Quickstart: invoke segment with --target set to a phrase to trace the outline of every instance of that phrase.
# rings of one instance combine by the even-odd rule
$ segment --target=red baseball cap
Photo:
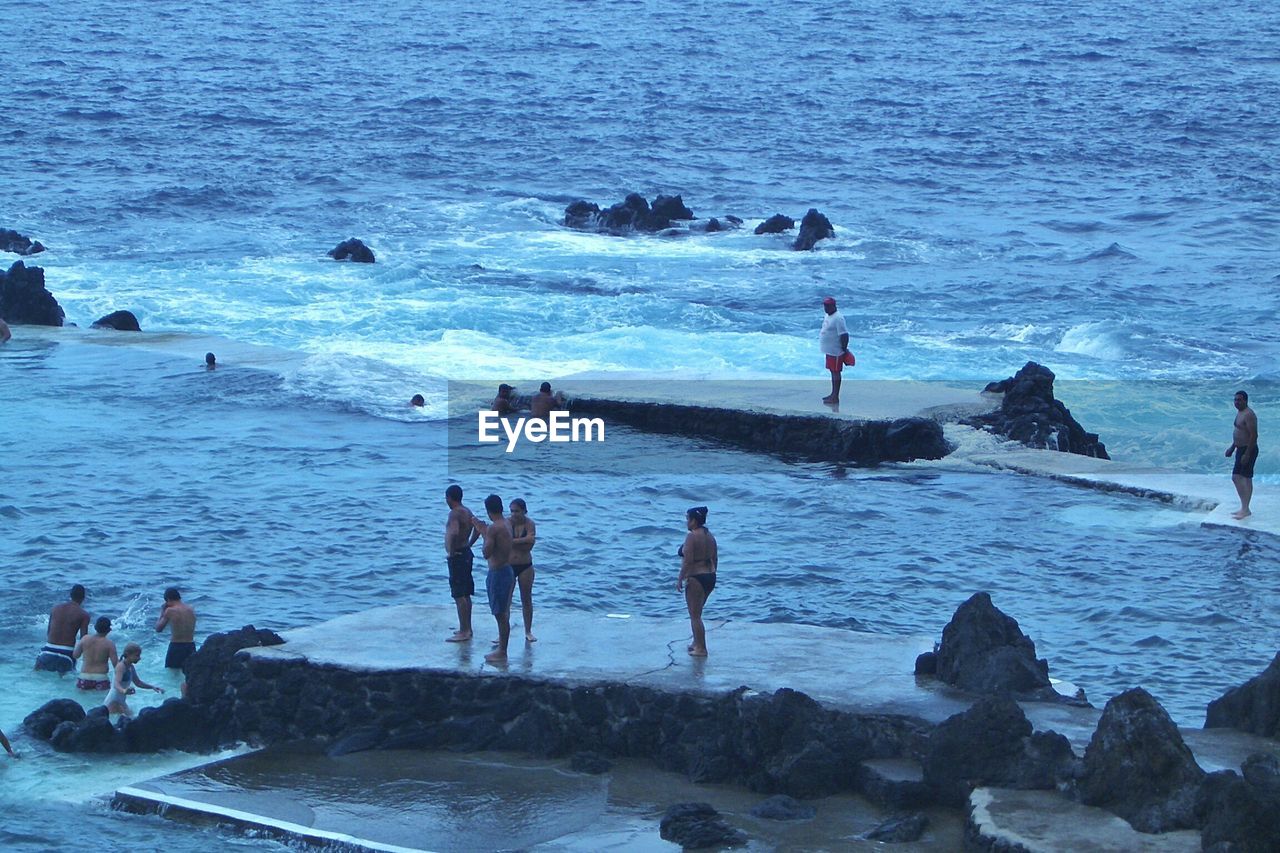
[[[825,305],[836,305],[836,300],[832,297],[828,296],[823,299],[822,302]]]

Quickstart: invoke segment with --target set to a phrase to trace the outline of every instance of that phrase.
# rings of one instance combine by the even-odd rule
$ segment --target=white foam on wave
[[[1060,341],[1054,349],[1058,352],[1082,355],[1109,361],[1121,361],[1128,357],[1132,349],[1133,338],[1115,323],[1108,321],[1100,321],[1076,325],[1064,332]]]

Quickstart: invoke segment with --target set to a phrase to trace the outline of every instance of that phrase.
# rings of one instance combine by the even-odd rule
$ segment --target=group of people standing
[[[532,551],[537,541],[537,525],[529,515],[524,498],[511,500],[509,515],[504,515],[503,498],[493,493],[485,498],[484,505],[488,521],[484,521],[463,504],[463,489],[455,483],[444,490],[448,510],[444,538],[450,590],[458,614],[458,629],[445,641],[456,643],[470,642],[474,637],[471,597],[476,593],[473,572],[475,542],[482,540],[482,554],[487,563],[486,594],[489,608],[496,621],[498,634],[494,650],[485,656],[486,662],[500,664],[507,661],[511,629],[510,611],[517,586],[521,597],[526,643],[537,642],[532,630],[533,620],[532,592],[535,574]],[[715,537],[706,526],[708,507],[691,507],[686,514],[687,536],[676,554],[682,559],[675,589],[685,595],[693,639],[687,650],[691,656],[706,657],[707,649],[702,613],[707,598],[715,587],[718,564],[718,549]]]
[[[163,688],[149,684],[139,677],[136,667],[143,654],[139,643],[129,641],[120,652],[111,638],[112,622],[107,616],[99,616],[93,623],[93,635],[89,631],[91,615],[84,607],[86,591],[83,585],[77,584],[70,589],[68,600],[53,607],[50,613],[45,643],[38,654],[34,669],[64,674],[76,671],[79,662],[76,685],[79,690],[106,693],[102,703],[110,713],[133,716],[126,699],[140,688],[163,693]],[[171,635],[165,662],[166,669],[181,669],[186,660],[195,650],[194,636],[196,617],[194,609],[182,600],[179,588],[171,587],[164,591],[164,602],[155,625],[156,633],[169,629]]]

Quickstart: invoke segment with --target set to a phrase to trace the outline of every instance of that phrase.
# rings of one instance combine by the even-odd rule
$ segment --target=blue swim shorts
[[[515,584],[515,577],[513,569],[509,564],[498,569],[490,569],[486,579],[486,587],[490,609],[494,616],[498,616],[508,611]]]

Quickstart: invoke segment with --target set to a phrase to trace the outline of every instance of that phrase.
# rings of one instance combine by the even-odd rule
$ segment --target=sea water
[[[0,221],[50,247],[30,260],[79,327],[122,307],[139,315],[143,335],[20,327],[0,352],[0,554],[9,596],[0,613],[0,727],[14,737],[22,717],[50,697],[76,695],[69,683],[28,670],[49,610],[75,581],[90,587],[89,609],[115,618],[117,639],[144,642],[143,677],[177,689],[158,666],[164,643],[151,631],[164,586],[179,584],[200,613],[200,634],[248,623],[282,629],[389,602],[448,603],[439,541],[449,464],[447,379],[533,384],[566,377],[823,378],[816,342],[821,296],[839,298],[859,361],[851,378],[991,381],[1035,359],[1059,373],[1059,397],[1124,460],[1226,477],[1232,389],[1254,388],[1262,432],[1258,490],[1277,486],[1277,457],[1268,452],[1277,358],[1275,103],[1280,100],[1280,13],[1258,4],[874,3],[821,9],[742,1],[704,8],[669,2],[510,4],[481,8],[366,0],[331,10],[280,0],[249,7],[78,0],[27,4],[3,61],[12,101],[3,128]],[[1262,535],[1199,527],[1199,516],[1156,504],[956,465],[839,469],[619,430],[598,470],[558,470],[554,458],[464,482],[469,496],[524,495],[539,526],[538,605],[659,616],[682,612],[672,586],[685,506],[708,503],[725,569],[708,617],[813,623],[875,632],[937,634],[959,602],[984,589],[1032,635],[1055,675],[1081,685],[1096,703],[1135,683],[1151,689],[1182,725],[1200,725],[1206,701],[1264,668],[1280,644],[1278,544]],[[161,843],[158,821],[110,815],[93,797],[129,780],[183,766],[184,758],[54,755],[17,732],[25,762],[0,761],[5,846],[41,850],[89,833],[108,849]],[[629,191],[679,193],[698,216],[742,216],[746,229],[701,236],[619,238],[566,231],[557,220],[573,198],[612,203]],[[838,235],[809,254],[789,251],[789,235],[753,236],[751,226],[777,211],[798,218],[812,205],[830,216]],[[375,266],[333,263],[323,253],[353,235],[378,253]],[[166,847],[206,850],[209,835],[164,827]],[[270,846],[220,835],[219,845]],[[224,367],[202,370],[209,349]]]

